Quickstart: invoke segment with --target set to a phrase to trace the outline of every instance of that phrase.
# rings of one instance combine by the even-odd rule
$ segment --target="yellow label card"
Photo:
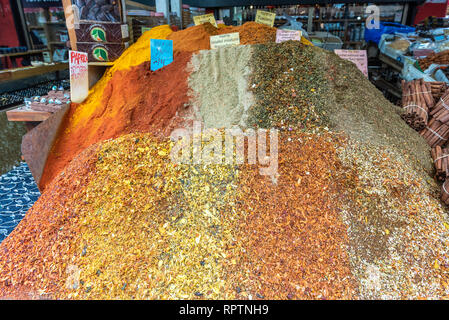
[[[222,34],[224,35],[211,36],[210,39],[210,43],[211,49],[215,49],[225,47],[229,47],[239,45],[240,43],[239,32],[234,32],[236,33]]]
[[[214,16],[211,12],[210,14],[207,14],[193,17],[195,26],[196,25],[200,25],[204,23],[209,22],[216,27],[217,27],[217,24]]]
[[[257,10],[255,21],[255,22],[267,25],[271,27],[273,27],[276,15],[276,13],[269,12],[260,10]]]

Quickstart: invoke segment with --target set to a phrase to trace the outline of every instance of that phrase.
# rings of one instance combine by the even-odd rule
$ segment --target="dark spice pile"
[[[253,72],[249,81],[250,87],[256,97],[256,103],[251,107],[249,124],[265,128],[270,128],[274,127],[283,130],[300,127],[309,127],[320,123],[323,116],[323,108],[326,102],[322,99],[327,89],[327,83],[324,70],[314,56],[315,52],[306,46],[293,41],[287,41],[281,45],[270,43],[255,46],[253,57]]]

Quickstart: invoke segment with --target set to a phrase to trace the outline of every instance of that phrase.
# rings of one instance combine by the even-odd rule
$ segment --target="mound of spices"
[[[218,33],[223,34],[237,32],[239,33],[240,43],[244,45],[247,44],[260,44],[270,42],[275,42],[276,38],[276,28],[254,22],[247,22],[242,25],[237,27],[227,27],[219,30]]]
[[[67,209],[76,213],[80,240],[75,242],[76,250],[64,277],[70,284],[53,293],[58,298],[109,299],[175,299],[234,298],[235,291],[225,292],[226,274],[223,263],[227,258],[227,249],[233,245],[232,227],[235,223],[235,192],[237,177],[234,166],[224,165],[195,166],[185,165],[174,165],[170,160],[170,143],[157,140],[146,134],[135,134],[104,142],[98,155],[95,178],[91,179],[84,192],[85,197]]]
[[[153,28],[142,35],[137,42],[128,48],[114,64],[104,75],[91,89],[87,98],[82,104],[72,104],[69,113],[64,122],[53,152],[50,152],[40,184],[41,191],[43,190],[74,156],[84,149],[78,149],[74,150],[67,147],[71,145],[73,141],[62,147],[57,144],[64,144],[64,136],[70,135],[70,133],[89,121],[93,114],[97,110],[104,110],[103,99],[103,93],[108,83],[116,72],[122,70],[127,70],[146,61],[150,61],[149,39],[164,39],[173,32],[168,25],[161,25]]]
[[[394,108],[353,64],[318,48],[302,46],[298,41],[254,46],[256,53],[247,59],[254,64],[251,81],[248,85],[256,97],[250,116],[255,127],[279,128],[279,174],[269,177],[259,175],[259,166],[174,164],[170,159],[172,143],[151,133],[133,133],[125,136],[127,128],[138,131],[150,123],[156,133],[170,127],[172,123],[161,109],[172,112],[171,105],[178,103],[179,94],[168,76],[178,79],[185,71],[176,62],[152,74],[140,64],[131,70],[118,71],[98,84],[106,98],[100,103],[111,107],[82,108],[65,128],[64,135],[82,128],[87,132],[77,134],[84,139],[115,133],[121,137],[89,148],[78,156],[53,181],[19,226],[0,246],[0,298],[34,298],[137,299],[141,298],[176,299],[238,299],[357,298],[368,299],[447,298],[449,278],[449,223],[446,210],[437,197],[439,187],[429,176],[432,165],[425,141],[404,123]],[[138,95],[127,93],[135,89],[132,84],[142,90]],[[165,91],[161,84],[174,90],[174,96]],[[84,126],[84,119],[90,119],[89,128]],[[147,99],[153,104],[141,108]],[[164,74],[174,64],[173,73]],[[224,63],[216,65],[218,69],[227,67]],[[212,104],[211,108],[220,108],[221,104]]]
[[[88,105],[72,106],[62,125],[65,130],[61,131],[48,157],[40,185],[42,189],[81,151],[93,144],[108,139],[118,137],[123,134],[134,132],[152,132],[156,134],[162,132],[169,133],[171,126],[177,126],[173,119],[177,112],[185,107],[188,102],[188,87],[187,82],[188,74],[186,66],[192,54],[185,52],[176,54],[173,63],[155,72],[150,71],[149,61],[125,70],[116,71],[103,88],[101,102],[94,110],[88,110],[90,114],[81,121],[76,120]]]
[[[317,125],[323,117],[322,111],[327,102],[321,98],[328,93],[327,79],[322,67],[314,57],[316,53],[316,48],[303,45],[297,41],[288,41],[280,44],[271,43],[255,46],[252,60],[253,70],[249,80],[250,89],[254,94],[256,102],[249,110],[249,117],[248,122],[252,125],[268,128],[274,127],[285,130],[297,127],[308,127]]]
[[[338,208],[341,204],[338,195],[340,185],[345,183],[344,178],[336,173],[342,170],[335,148],[341,141],[329,134],[321,136],[304,134],[285,133],[280,136],[279,165],[278,176],[275,182],[268,176],[259,175],[257,166],[244,166],[239,177],[239,197],[236,212],[244,212],[238,223],[238,230],[235,234],[236,246],[231,252],[236,255],[235,261],[228,260],[230,274],[228,283],[234,290],[238,290],[237,297],[245,299],[348,299],[354,297],[356,290],[355,280],[352,276],[348,256],[344,248],[347,243],[347,226],[341,221]]]
[[[71,262],[76,242],[79,236],[78,216],[73,209],[85,196],[84,191],[95,168],[98,146],[94,145],[77,156],[50,185],[28,212],[25,217],[13,231],[0,245],[0,298],[31,299],[54,298],[56,293],[62,291],[66,284],[66,268]]]
[[[197,26],[195,26],[179,31],[173,33],[166,38],[169,40],[173,40],[173,50],[176,52],[180,51],[195,52],[201,50],[206,50],[210,49],[210,35],[218,35],[218,29],[209,23],[205,23]]]

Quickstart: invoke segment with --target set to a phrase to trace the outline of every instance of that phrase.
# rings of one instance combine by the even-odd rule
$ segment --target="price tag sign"
[[[301,40],[302,32],[299,30],[287,30],[277,29],[276,36],[276,43],[279,43],[290,40],[300,41]]]
[[[333,51],[341,58],[352,62],[353,62],[363,74],[367,77],[368,77],[368,67],[366,50],[337,50],[337,49]]]
[[[237,31],[236,33],[232,33],[214,36],[210,36],[210,43],[211,49],[216,49],[224,47],[229,47],[239,45],[240,43],[239,33]]]
[[[216,28],[218,27],[214,16],[211,12],[210,14],[207,14],[193,17],[195,26],[196,25],[200,25],[205,23],[208,22],[215,26]]]
[[[88,95],[89,88],[88,75],[88,54],[83,52],[73,51],[69,50],[69,55],[70,82],[71,91],[71,101],[77,103],[82,103]]]
[[[255,22],[267,25],[271,27],[273,27],[276,15],[276,13],[269,12],[260,10],[257,10],[256,15]]]
[[[173,62],[173,42],[174,41],[170,40],[150,39],[151,59],[151,71],[155,71]]]

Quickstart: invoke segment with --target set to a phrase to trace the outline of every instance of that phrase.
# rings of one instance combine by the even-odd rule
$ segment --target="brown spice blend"
[[[219,34],[224,34],[228,33],[239,32],[240,40],[240,44],[246,45],[247,44],[261,44],[269,42],[275,42],[276,36],[276,28],[254,22],[247,22],[241,26],[233,27],[233,26],[217,30]]]

